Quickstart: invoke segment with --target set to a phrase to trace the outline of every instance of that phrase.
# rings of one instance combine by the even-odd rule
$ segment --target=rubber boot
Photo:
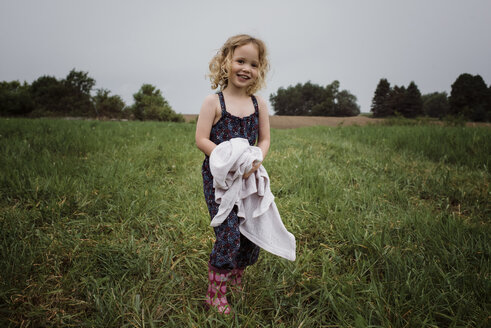
[[[242,292],[243,289],[242,284],[242,279],[245,269],[245,268],[240,269],[241,268],[236,269],[232,270],[229,279],[229,284],[230,288],[239,292]]]
[[[205,301],[208,307],[216,309],[219,313],[224,314],[230,314],[231,310],[226,297],[227,286],[227,282],[230,275],[231,271],[218,269],[209,264],[208,267],[208,272],[209,284],[207,293]]]

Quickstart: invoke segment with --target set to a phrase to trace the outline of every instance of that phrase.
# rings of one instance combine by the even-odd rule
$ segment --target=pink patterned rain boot
[[[237,268],[237,269],[232,270],[230,275],[229,282],[230,287],[234,289],[239,292],[242,292],[243,288],[242,283],[242,277],[244,273],[245,269],[245,268],[239,269],[241,268]]]
[[[205,301],[209,308],[215,308],[219,313],[224,314],[230,314],[231,310],[226,297],[227,283],[230,273],[230,271],[218,269],[209,264],[208,268],[208,272],[209,284],[206,299]]]

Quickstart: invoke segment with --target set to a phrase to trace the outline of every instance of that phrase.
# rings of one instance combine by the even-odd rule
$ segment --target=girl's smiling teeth
[[[247,80],[251,78],[250,77],[246,75],[241,74],[237,74],[237,75],[239,78]]]

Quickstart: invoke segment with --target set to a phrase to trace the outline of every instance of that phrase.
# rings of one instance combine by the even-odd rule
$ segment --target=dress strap
[[[220,90],[220,92],[218,92],[218,94],[220,102],[222,113],[222,114],[227,111],[226,110],[224,98],[223,94]]]
[[[251,95],[251,96],[255,110],[256,115],[259,111],[258,103],[256,97],[253,95]]]

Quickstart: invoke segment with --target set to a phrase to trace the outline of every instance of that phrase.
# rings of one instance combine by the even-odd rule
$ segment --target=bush
[[[169,121],[178,122],[183,122],[184,118],[179,114],[174,113],[169,107],[163,106],[151,105],[147,107],[146,107],[143,114],[145,120]],[[182,117],[182,120],[179,119]]]
[[[464,126],[466,122],[466,118],[464,115],[460,114],[461,115],[448,115],[443,118],[443,121],[446,126]]]
[[[93,102],[95,107],[96,115],[99,117],[122,118],[126,116],[127,113],[124,110],[126,105],[120,96],[116,95],[110,96],[109,97],[110,91],[105,89],[98,89],[96,94],[93,98]]]
[[[136,119],[143,120],[171,121],[176,122],[184,122],[184,117],[181,115],[174,112],[171,107],[162,95],[160,90],[154,86],[149,84],[143,84],[139,91],[133,95],[135,102],[131,109]]]
[[[25,82],[22,86],[19,81],[14,81],[10,82],[0,82],[0,116],[20,116],[28,114],[34,109],[34,105],[29,91],[29,85]]]

